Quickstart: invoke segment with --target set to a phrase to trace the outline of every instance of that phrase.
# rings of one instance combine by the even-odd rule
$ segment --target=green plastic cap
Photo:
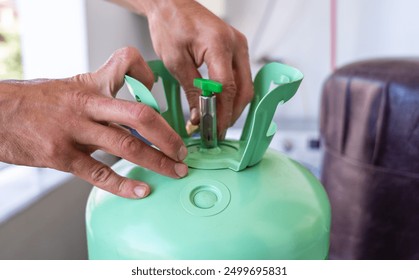
[[[199,78],[195,78],[193,83],[195,87],[200,88],[202,91],[202,96],[209,97],[213,95],[214,93],[218,93],[222,92],[222,84],[212,80],[208,79]]]

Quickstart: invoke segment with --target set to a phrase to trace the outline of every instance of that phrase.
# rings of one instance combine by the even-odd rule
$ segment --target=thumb
[[[141,55],[138,50],[133,47],[126,47],[116,50],[102,67],[101,67],[93,74],[95,79],[99,81],[99,85],[106,86],[105,92],[112,95],[114,97],[118,91],[124,84],[124,76],[127,74],[140,81],[149,89],[151,89],[154,82],[154,75],[150,68]]]

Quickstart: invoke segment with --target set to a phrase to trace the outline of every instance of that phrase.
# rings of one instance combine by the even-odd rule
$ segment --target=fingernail
[[[180,178],[181,176],[181,178],[186,176],[188,172],[188,169],[187,165],[180,163],[176,163],[174,167],[175,172]]]
[[[190,119],[192,123],[193,124],[197,124],[199,121],[199,113],[197,108],[193,108],[191,111],[191,114]]]
[[[134,188],[134,193],[140,198],[141,198],[145,197],[148,190],[148,187],[144,186],[138,186]]]
[[[184,146],[182,146],[179,150],[177,156],[179,161],[183,161],[186,157],[188,152],[187,148]]]

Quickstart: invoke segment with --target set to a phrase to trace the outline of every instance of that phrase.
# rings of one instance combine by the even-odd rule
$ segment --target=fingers
[[[100,188],[119,196],[129,198],[142,198],[147,196],[150,192],[150,188],[146,183],[122,177],[117,174],[108,166],[95,160],[89,156],[81,152],[75,152],[73,161],[71,163],[69,170],[70,172],[79,177]]]
[[[233,64],[235,76],[237,91],[234,102],[232,117],[232,121],[231,125],[235,123],[240,116],[244,109],[251,101],[253,99],[254,93],[252,78],[251,74],[247,42],[246,38],[241,34],[237,36],[239,37],[238,42],[237,50],[234,55],[233,60]]]
[[[232,52],[221,48],[220,49],[209,51],[204,58],[208,68],[209,74],[209,78],[223,84],[223,90],[221,94],[217,95],[217,126],[218,136],[220,139],[224,138],[225,132],[232,124],[234,102],[237,90],[233,69],[232,58]]]
[[[122,86],[124,82],[124,75],[127,74],[140,81],[148,88],[151,89],[154,82],[154,77],[153,73],[138,51],[138,50],[132,47],[126,47],[116,50],[104,65],[96,71],[93,75],[100,85],[105,85],[108,87],[106,92],[112,94],[110,95],[115,96],[117,92]]]
[[[223,92],[217,98],[217,110],[218,132],[219,138],[223,138],[228,127],[232,126],[240,116],[244,109],[253,97],[253,86],[251,74],[247,43],[245,36],[238,31],[234,31],[234,43],[232,47],[224,46],[207,52],[204,58],[209,70],[209,78],[217,81],[223,84]]]
[[[190,120],[193,125],[197,125],[200,119],[199,108],[199,102],[200,90],[193,86],[193,80],[196,78],[200,78],[201,76],[197,68],[190,55],[186,55],[178,59],[170,60],[166,62],[166,66],[171,73],[173,73],[183,89],[184,89],[186,97],[188,101],[190,109]]]
[[[251,100],[253,96],[253,85],[251,77],[250,66],[246,39],[241,35],[240,43],[237,51],[233,53],[228,47],[224,46],[208,50],[205,55],[204,60],[208,67],[209,73],[209,78],[217,81],[223,84],[223,92],[217,98],[217,124],[218,136],[220,139],[224,138],[225,132],[239,117],[244,109]],[[175,76],[179,81],[185,92],[191,111],[191,115],[190,119],[192,124],[195,125],[199,123],[199,102],[200,90],[193,86],[193,79],[200,77],[196,64],[192,60],[190,56],[185,55],[182,59],[181,65],[178,60],[166,62],[167,67]]]
[[[97,124],[90,127],[89,132],[79,136],[76,140],[82,144],[87,145],[92,145],[107,152],[123,158],[129,161],[159,173],[163,175],[175,178],[180,178],[186,176],[188,172],[188,168],[185,164],[172,159],[156,149],[146,144],[129,133],[122,129]]]
[[[159,148],[161,152],[170,158],[175,161],[183,161],[187,154],[187,150],[181,138],[170,126],[161,115],[156,112],[150,107],[141,103],[138,103],[115,99],[105,98],[98,98],[88,104],[90,105],[86,107],[86,111],[96,122],[112,122],[126,125],[135,129],[144,137],[154,145]]]

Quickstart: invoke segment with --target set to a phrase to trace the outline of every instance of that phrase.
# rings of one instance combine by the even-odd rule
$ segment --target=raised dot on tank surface
[[[213,191],[209,190],[203,190],[198,192],[194,195],[193,200],[194,205],[202,209],[207,209],[212,207],[216,204],[218,200],[217,196]]]

